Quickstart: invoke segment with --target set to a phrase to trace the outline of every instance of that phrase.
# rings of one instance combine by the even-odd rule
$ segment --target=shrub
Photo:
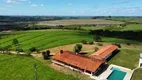
[[[101,36],[97,35],[94,36],[94,41],[99,42],[101,42]]]
[[[97,43],[98,46],[103,46],[103,44],[101,43]]]
[[[19,53],[20,52],[24,52],[24,50],[19,48],[18,48],[15,50]]]
[[[90,46],[91,45],[95,43],[92,41],[89,42]]]
[[[94,47],[94,50],[95,52],[99,50],[99,48],[98,47]]]
[[[81,51],[82,47],[82,45],[80,44],[76,44],[74,47],[74,52],[79,53]]]
[[[121,47],[120,43],[112,43],[112,45],[115,45],[119,47],[120,49]]]
[[[132,45],[130,43],[126,43],[128,45]]]
[[[43,57],[45,60],[49,58],[50,54],[50,51],[48,49],[46,52],[42,52]]]
[[[26,56],[27,54],[27,56],[31,56],[31,52],[27,52]]]
[[[19,41],[17,39],[13,39],[13,44],[15,45],[19,44]]]
[[[35,47],[33,47],[29,48],[30,51],[33,52],[37,50]]]
[[[83,43],[81,44],[87,44],[87,41],[85,40],[80,41]]]

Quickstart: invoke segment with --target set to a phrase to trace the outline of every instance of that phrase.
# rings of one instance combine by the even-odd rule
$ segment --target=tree
[[[119,47],[117,48],[121,48],[121,44],[119,43],[112,43],[112,45],[115,45]]]
[[[19,52],[24,52],[24,50],[20,48],[16,48],[17,54],[21,53]]]
[[[89,41],[89,44],[92,45],[95,43],[93,41]]]
[[[6,50],[6,53],[9,54],[11,53],[9,52],[11,47],[11,45],[6,45],[8,46],[4,47],[4,50]]]
[[[98,47],[94,47],[94,50],[95,52],[99,50],[99,48]]]
[[[16,39],[13,39],[13,43],[14,45],[18,45],[19,43],[20,42]]]
[[[87,41],[85,40],[80,41],[83,43],[81,44],[87,44]]]
[[[99,35],[95,35],[94,37],[94,41],[99,42],[101,42],[101,37]]]
[[[37,50],[35,47],[31,47],[30,49],[29,47],[29,51],[33,52]]]
[[[101,43],[95,43],[99,46],[103,46],[103,44]]]
[[[79,53],[81,51],[82,47],[82,45],[80,44],[76,44],[74,48],[74,52]]]
[[[109,18],[111,18],[110,14],[108,17]]]
[[[47,52],[42,52],[43,57],[45,60],[49,58],[50,54],[50,50],[45,51]]]

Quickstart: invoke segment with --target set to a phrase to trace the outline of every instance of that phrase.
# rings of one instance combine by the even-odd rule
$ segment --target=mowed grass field
[[[83,40],[92,40],[92,36],[87,33],[89,32],[81,31],[64,31],[56,30],[54,31],[50,30],[52,31],[44,30],[43,31],[41,30],[37,31],[33,31],[19,32],[17,34],[8,36],[6,37],[2,37],[4,38],[0,39],[1,47],[7,46],[8,45],[12,45],[12,49],[15,49],[15,47],[12,43],[13,39],[16,39],[14,38],[18,39],[19,43],[21,48],[25,50],[23,51],[28,51],[29,48],[34,47],[38,48],[39,50],[42,49],[50,48],[52,47],[59,46],[67,44],[77,43],[82,41]]]
[[[116,21],[107,20],[101,19],[67,19],[65,20],[60,20],[48,21],[44,21],[38,22],[37,26],[38,25],[47,25],[51,26],[62,25],[84,25],[89,24],[87,25],[91,24],[89,25],[93,24],[91,25],[96,24],[124,24],[124,22]]]
[[[134,69],[138,67],[139,60],[139,56],[142,51],[142,50],[138,49],[131,49],[127,48],[129,49],[120,49],[120,52],[115,55],[109,62],[109,64],[113,64],[121,66],[132,69]]]
[[[34,31],[34,30],[32,31],[28,31],[18,32],[14,32],[14,34],[9,36],[2,36],[2,39],[0,39],[0,47],[4,47],[8,45],[9,45],[13,46],[11,48],[12,50],[16,50],[16,46],[14,45],[13,44],[13,39],[18,39],[20,45],[19,47],[23,49],[23,50],[27,52],[31,47],[35,47],[39,50],[47,49],[50,48],[58,46],[67,45],[67,44],[80,43],[82,40],[91,41],[93,40],[93,35],[89,35],[89,32],[87,31],[76,31],[60,30],[40,30]],[[113,42],[124,43],[135,43],[139,44],[139,42],[131,40],[120,39],[116,38],[102,37],[102,41],[106,42],[110,42],[115,43]]]
[[[33,65],[36,64],[37,64],[37,76],[38,80],[80,80],[76,78],[74,78],[74,77],[70,75],[66,75],[62,73],[58,72],[54,70],[48,66],[44,64],[38,60],[37,60],[34,58],[30,56],[24,56],[16,55],[12,55],[0,54],[0,80],[35,80],[35,73]]]

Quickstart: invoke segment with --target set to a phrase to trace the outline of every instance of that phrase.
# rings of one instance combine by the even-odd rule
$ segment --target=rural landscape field
[[[117,1],[111,0],[105,1],[95,0],[85,1],[79,0],[75,1],[63,0],[60,1],[56,0],[45,0],[47,1],[39,0],[1,0],[0,3],[0,80],[142,80],[142,16],[142,7],[141,5],[142,1],[122,0]]]

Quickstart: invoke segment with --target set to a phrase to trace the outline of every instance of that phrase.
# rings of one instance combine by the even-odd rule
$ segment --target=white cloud
[[[79,9],[81,10],[79,11],[83,13],[84,11],[84,9]]]
[[[30,4],[33,2],[29,1],[27,2]]]
[[[19,1],[30,1],[28,0],[16,0]]]
[[[38,5],[34,4],[32,4],[31,7],[38,7]]]
[[[42,7],[45,5],[41,4],[39,5]]]
[[[81,12],[82,13],[90,11],[90,8],[83,8],[78,10]]]
[[[14,4],[18,2],[15,0],[4,0],[4,2],[9,3],[14,3]]]
[[[5,0],[3,1],[7,3],[16,4],[22,2],[29,2],[31,0]]]
[[[72,3],[68,3],[68,6],[72,6],[73,4]]]
[[[44,5],[45,4],[36,5],[38,4],[31,4],[31,7],[43,7]]]

